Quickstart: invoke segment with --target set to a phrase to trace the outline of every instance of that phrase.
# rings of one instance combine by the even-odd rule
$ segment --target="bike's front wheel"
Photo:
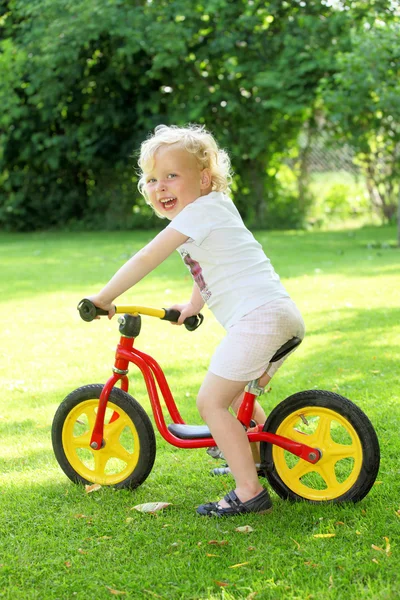
[[[372,424],[359,407],[346,398],[332,392],[317,390],[312,390],[294,394],[275,407],[266,421],[263,430],[286,437],[292,440],[317,448],[321,454],[321,458],[316,464],[312,464],[275,445],[261,442],[261,459],[266,469],[266,474],[270,484],[280,497],[294,501],[325,502],[359,501],[366,495],[374,483],[378,473],[380,458],[379,442]]]
[[[154,430],[150,420],[143,408],[133,397],[118,388],[112,388],[107,406],[104,424],[104,444],[100,450],[93,450],[90,446],[90,441],[97,414],[99,400],[103,387],[100,383],[81,387],[69,394],[60,405],[54,417],[52,428],[52,440],[54,453],[60,466],[68,477],[75,483],[96,483],[107,486],[111,485],[118,488],[136,488],[145,481],[151,471],[155,460],[156,446]]]

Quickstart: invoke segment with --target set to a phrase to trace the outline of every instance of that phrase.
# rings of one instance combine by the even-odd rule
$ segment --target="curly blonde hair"
[[[180,144],[186,150],[194,155],[201,170],[208,168],[211,173],[212,190],[230,193],[230,185],[232,180],[231,165],[229,156],[225,150],[219,148],[213,136],[208,132],[204,126],[196,125],[189,125],[184,127],[159,125],[150,137],[142,143],[138,163],[140,170],[138,188],[147,202],[145,191],[145,172],[152,169],[154,162],[154,155],[159,148],[164,145]]]

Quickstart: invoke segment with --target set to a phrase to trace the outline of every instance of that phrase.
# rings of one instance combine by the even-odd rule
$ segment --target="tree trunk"
[[[265,186],[265,164],[259,159],[248,159],[241,164],[240,173],[240,187],[243,189],[248,188],[248,194],[242,197],[243,207],[238,200],[242,215],[250,228],[254,227],[259,228],[265,227],[266,223],[267,201],[267,196]]]
[[[256,221],[255,225],[260,228],[264,227],[266,224],[266,210],[267,206],[265,188],[265,165],[263,165],[258,161],[254,161],[253,168],[251,175],[251,188],[255,198],[255,207]]]
[[[306,206],[309,193],[310,179],[310,158],[312,143],[315,133],[315,126],[309,119],[304,125],[302,133],[305,135],[305,143],[299,146],[298,172],[297,183],[298,194],[300,211],[304,213],[305,206]]]
[[[396,217],[396,202],[393,197],[393,183],[389,180],[379,179],[379,174],[376,168],[374,158],[366,164],[365,175],[366,184],[371,203],[383,219],[389,222]]]

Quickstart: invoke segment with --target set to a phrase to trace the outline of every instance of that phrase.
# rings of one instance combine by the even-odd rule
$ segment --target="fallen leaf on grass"
[[[112,588],[108,586],[105,586],[112,595],[125,595],[128,593],[124,591],[120,591]]]
[[[385,550],[387,556],[389,556],[391,555],[390,548],[391,548],[390,544],[389,539],[388,537],[384,537],[386,545]]]
[[[89,485],[85,485],[85,489],[86,493],[91,493],[100,490],[102,486],[101,485],[96,483],[96,484]]]
[[[69,561],[65,561],[65,563],[64,563],[67,568],[70,568],[72,565],[73,564]]]
[[[345,523],[341,521],[338,521],[334,524],[339,525],[345,525]]]
[[[377,559],[373,558],[372,561],[373,562],[377,564],[379,564],[379,561]]]
[[[251,526],[245,525],[247,526],[243,526],[235,528],[236,533],[237,532],[244,533],[249,533],[253,531],[253,529]]]
[[[324,534],[314,534],[313,537],[316,538],[331,538],[336,536],[336,534],[332,533],[328,533]]]
[[[251,592],[246,598],[246,600],[255,600],[253,599],[257,596],[258,592],[254,591],[256,592]]]
[[[298,549],[300,549],[300,545],[297,541],[292,538],[289,538],[297,545]]]
[[[249,561],[241,563],[240,563],[233,565],[229,566],[228,568],[232,569],[234,568],[238,568],[246,565],[249,564]]]
[[[218,586],[221,587],[225,587],[229,586],[229,583],[225,582],[217,581],[215,579],[214,583]]]
[[[149,502],[151,503],[146,503],[137,505],[132,508],[132,510],[136,510],[140,512],[147,513],[154,513],[162,510],[169,506],[171,506],[171,503],[163,502]]]
[[[385,552],[387,556],[391,556],[391,548],[390,544],[389,539],[388,537],[384,537],[385,543],[385,548],[377,546],[378,545],[372,544],[371,543],[371,548],[376,551],[383,552]]]
[[[249,551],[252,551],[256,550],[256,547],[252,546],[250,546],[246,549]]]
[[[207,553],[206,556],[209,557],[218,557],[218,556],[217,554]]]
[[[83,554],[83,555],[88,554],[88,552],[83,550],[84,549],[80,548],[78,549],[78,553]]]
[[[162,596],[159,595],[154,592],[151,591],[146,589],[143,589],[142,591],[151,595],[154,597],[162,599]]]
[[[221,546],[229,544],[227,540],[216,541],[218,540],[211,540],[207,543],[210,545],[217,545]]]
[[[93,517],[87,516],[89,515],[79,514],[75,514],[74,517],[76,519],[87,519],[87,521],[86,521],[88,525],[93,525]]]

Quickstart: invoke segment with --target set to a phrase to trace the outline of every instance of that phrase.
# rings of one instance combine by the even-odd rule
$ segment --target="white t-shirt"
[[[171,222],[168,226],[190,238],[177,249],[189,269],[195,282],[198,286],[203,299],[223,327],[228,328],[249,312],[273,300],[289,296],[260,245],[245,226],[239,213],[231,199],[221,192],[213,192],[205,196],[200,197],[185,207]]]

